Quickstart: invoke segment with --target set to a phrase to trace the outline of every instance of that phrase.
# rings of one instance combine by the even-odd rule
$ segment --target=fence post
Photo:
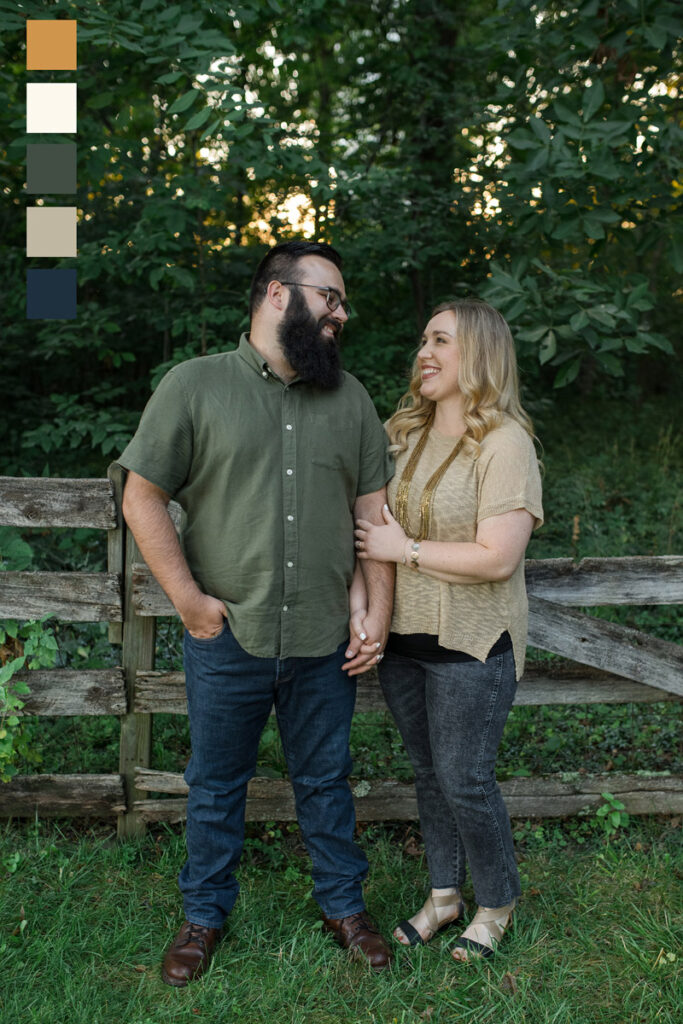
[[[142,835],[146,832],[146,825],[140,814],[132,809],[135,801],[145,799],[148,795],[146,791],[138,790],[134,783],[135,767],[149,767],[151,755],[152,715],[135,713],[129,710],[133,706],[137,671],[154,669],[156,622],[155,617],[143,617],[136,614],[133,605],[133,564],[143,560],[131,532],[121,520],[124,533],[122,667],[126,688],[128,712],[121,717],[119,771],[123,779],[127,811],[118,815],[117,832],[119,839]],[[114,486],[117,506],[120,513],[125,474],[118,465],[109,468],[109,476]]]

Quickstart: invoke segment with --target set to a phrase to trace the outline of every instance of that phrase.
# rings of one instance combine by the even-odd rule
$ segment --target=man
[[[258,267],[251,288],[249,336],[242,336],[237,351],[187,361],[168,372],[149,402],[135,436],[118,461],[129,471],[123,499],[123,513],[149,566],[185,624],[184,655],[192,754],[185,776],[188,786],[187,861],[178,877],[187,919],[164,956],[163,981],[179,988],[204,973],[239,889],[234,874],[242,851],[247,783],[255,769],[259,739],[274,702],[303,836],[312,860],[313,893],[323,912],[324,926],[341,945],[364,955],[376,971],[389,966],[390,952],[365,912],[362,891],[368,861],[352,839],[356,820],[347,778],[351,769],[348,740],[355,698],[355,676],[381,660],[391,614],[385,594],[393,592],[385,564],[363,562],[368,602],[349,626],[348,591],[354,567],[353,517],[381,522],[386,483],[392,473],[384,432],[367,393],[354,378],[340,369],[339,340],[348,312],[339,254],[324,243],[292,242],[273,247]],[[181,547],[166,508],[173,496],[185,512]]]

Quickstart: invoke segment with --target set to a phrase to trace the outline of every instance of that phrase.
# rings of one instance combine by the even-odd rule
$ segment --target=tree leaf
[[[541,365],[543,365],[550,361],[555,356],[557,349],[557,344],[555,332],[550,329],[546,335],[541,344],[539,351],[539,361]]]
[[[181,113],[188,109],[195,102],[199,95],[199,90],[195,89],[191,89],[176,99],[172,105],[168,109],[167,113],[172,114]]]
[[[563,122],[566,122],[576,127],[581,128],[582,124],[581,120],[577,113],[573,111],[565,104],[559,101],[555,101],[553,104],[553,108],[559,120]]]
[[[541,117],[533,117],[529,119],[529,125],[534,133],[543,143],[547,143],[551,141],[551,132],[546,122]]]
[[[598,240],[605,238],[605,231],[601,222],[597,219],[589,214],[582,216],[581,219],[584,231],[586,236],[591,239]]]
[[[563,387],[575,380],[578,374],[582,361],[580,355],[562,366],[558,372],[552,385],[556,389]]]
[[[667,40],[667,34],[666,29],[656,23],[645,27],[644,32],[645,36],[655,49],[660,50],[666,46]]]
[[[149,282],[153,290],[157,290],[159,283],[165,274],[166,268],[164,267],[157,267],[152,270],[149,275]]]
[[[573,331],[577,333],[590,322],[585,310],[581,309],[570,318],[570,325]]]
[[[195,113],[185,125],[184,128],[185,131],[192,131],[201,127],[206,123],[213,112],[213,107],[207,106]]]
[[[540,143],[535,139],[526,131],[522,129],[516,129],[507,136],[506,140],[509,145],[516,149],[538,149]]]
[[[583,113],[583,121],[588,122],[600,108],[604,104],[605,96],[604,88],[600,79],[584,90],[582,103]]]
[[[172,84],[179,80],[180,78],[185,77],[185,73],[181,71],[176,71],[172,72],[169,72],[162,75],[155,79],[155,82],[161,84]]]
[[[613,328],[616,324],[615,318],[602,307],[592,307],[586,311],[590,319],[606,327]]]

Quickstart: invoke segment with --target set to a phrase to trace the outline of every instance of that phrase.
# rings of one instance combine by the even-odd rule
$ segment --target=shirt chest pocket
[[[310,443],[304,455],[315,467],[346,473],[358,473],[359,456],[357,434],[351,425],[345,425],[330,417],[315,416],[308,425]]]

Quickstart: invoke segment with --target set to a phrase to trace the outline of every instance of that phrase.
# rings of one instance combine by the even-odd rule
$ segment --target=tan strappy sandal
[[[424,939],[413,925],[407,920],[402,920],[397,926],[403,933],[408,940],[409,946],[423,945],[440,932],[454,925],[462,920],[465,912],[465,906],[461,896],[457,892],[446,895],[428,896],[422,908],[426,915],[430,931],[428,938]],[[437,908],[450,907],[457,908],[457,916],[440,924],[438,919]]]
[[[468,926],[467,931],[475,931],[476,938],[463,935],[457,940],[451,953],[456,962],[467,962],[468,956],[456,955],[460,949],[485,958],[491,957],[502,938],[511,920],[516,901],[500,908],[491,908],[479,907],[474,917]]]

